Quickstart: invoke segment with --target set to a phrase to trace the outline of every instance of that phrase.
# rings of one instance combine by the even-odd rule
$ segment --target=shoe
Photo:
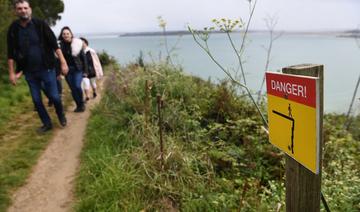
[[[63,128],[64,127],[67,125],[67,120],[65,116],[66,115],[62,115],[59,119],[60,124]]]
[[[43,125],[43,126],[37,129],[37,132],[41,134],[51,130],[52,129],[52,125]]]
[[[74,110],[74,112],[79,113],[80,112],[84,112],[85,110],[85,105],[78,107]]]
[[[86,102],[89,101],[90,98],[88,97],[87,96],[85,100]]]
[[[96,98],[97,96],[96,92],[93,93],[93,98]]]

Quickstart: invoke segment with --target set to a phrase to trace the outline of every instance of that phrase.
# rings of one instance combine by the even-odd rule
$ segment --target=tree
[[[7,29],[9,25],[14,18],[14,16],[11,10],[11,6],[8,0],[0,0],[0,76],[2,79],[5,75],[1,73],[5,73],[6,69],[6,42],[6,37]]]
[[[60,13],[64,12],[64,5],[63,0],[31,0],[30,2],[33,12],[33,16],[44,20],[51,26],[55,25],[56,21],[61,19]],[[12,4],[13,0],[8,0],[9,3]]]
[[[31,6],[33,10],[33,16],[44,20],[50,25],[52,26],[56,24],[56,21],[61,20],[61,15],[59,14],[64,12],[64,4],[62,0],[32,0],[31,2]]]

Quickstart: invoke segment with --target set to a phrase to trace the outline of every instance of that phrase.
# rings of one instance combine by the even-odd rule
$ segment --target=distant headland
[[[358,29],[354,30],[350,30],[346,31],[342,34],[338,37],[345,37],[356,38],[360,38],[360,30]]]
[[[81,36],[100,37],[122,37],[157,36],[164,36],[162,35],[171,36],[184,36],[191,35],[190,31],[184,30],[178,30],[174,31],[165,31],[167,32],[160,31],[156,31],[134,32],[119,32],[97,33],[80,33]],[[320,31],[276,31],[273,33],[292,35],[316,36],[331,36],[349,38],[360,38],[360,30],[355,29],[353,30],[338,30],[328,31],[324,30]],[[269,32],[266,30],[250,30],[249,33],[252,34],[265,34]],[[212,31],[211,34],[220,34],[225,32],[219,31]],[[234,33],[240,33],[243,31],[235,31]]]
[[[352,30],[342,31],[338,30],[340,31],[276,31],[275,33],[289,34],[300,35],[332,35],[338,37],[345,37],[360,38],[360,30]],[[159,36],[163,35],[170,36],[177,36],[188,35],[192,34],[189,31],[185,30],[180,30],[178,31],[168,31],[164,32],[160,31],[146,32],[132,32],[124,33],[117,35],[120,37],[126,37],[145,36]],[[251,34],[261,34],[266,33],[269,31],[263,30],[252,30],[248,32]],[[219,31],[213,31],[210,33],[215,34],[220,34],[225,32]],[[241,31],[234,31],[236,32],[231,32],[234,33],[241,33]]]

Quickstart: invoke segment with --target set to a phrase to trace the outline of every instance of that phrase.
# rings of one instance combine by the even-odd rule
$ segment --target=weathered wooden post
[[[321,187],[322,150],[323,134],[323,65],[302,64],[283,68],[282,73],[270,72],[266,72],[266,78],[268,101],[269,141],[281,150],[286,153],[286,211],[291,212],[316,212],[320,211]]]
[[[321,185],[321,177],[323,138],[323,69],[323,65],[302,64],[304,65],[299,65],[282,68],[283,73],[297,75],[317,77],[319,78],[319,114],[319,138],[320,140],[319,145],[319,170],[318,174],[315,174],[286,154],[286,211],[291,212],[307,212],[320,211]]]

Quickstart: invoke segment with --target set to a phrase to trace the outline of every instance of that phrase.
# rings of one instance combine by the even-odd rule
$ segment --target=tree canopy
[[[15,17],[11,9],[11,4],[10,6],[9,0],[0,0],[0,74],[0,78],[4,78],[4,74],[6,70],[6,35],[7,29],[9,25],[14,18]]]
[[[48,22],[48,24],[52,26],[55,25],[56,21],[60,20],[61,18],[60,13],[63,13],[64,9],[64,4],[62,0],[31,0],[30,3],[33,10],[33,16],[44,20]]]

